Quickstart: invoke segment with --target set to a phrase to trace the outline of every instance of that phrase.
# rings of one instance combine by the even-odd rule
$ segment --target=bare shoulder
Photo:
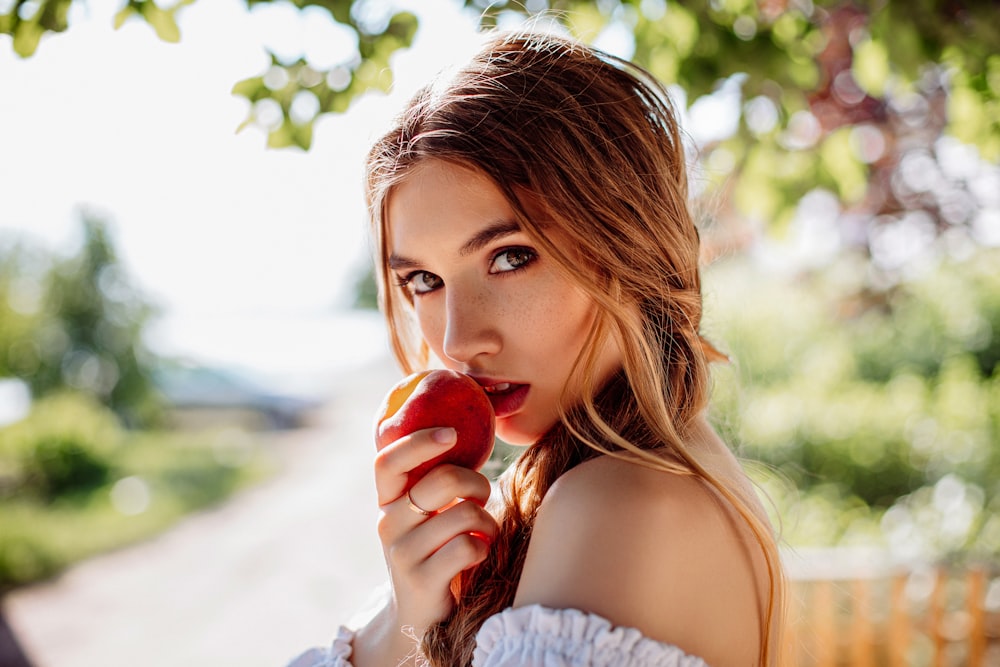
[[[563,475],[549,490],[540,507],[515,600],[515,606],[538,604],[554,608],[575,608],[601,615],[617,625],[638,628],[645,636],[678,646],[716,666],[752,664],[758,650],[760,610],[768,582],[753,534],[730,507],[705,482],[693,476],[666,472],[606,456],[585,462]]]

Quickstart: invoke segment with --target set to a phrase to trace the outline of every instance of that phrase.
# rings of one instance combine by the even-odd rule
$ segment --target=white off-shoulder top
[[[479,630],[472,665],[478,667],[709,667],[702,659],[685,653],[680,648],[647,638],[634,628],[616,627],[600,616],[574,609],[552,609],[534,605],[518,608],[509,608],[487,619]],[[354,632],[342,626],[330,648],[311,649],[297,658],[287,667],[351,667],[350,659]]]

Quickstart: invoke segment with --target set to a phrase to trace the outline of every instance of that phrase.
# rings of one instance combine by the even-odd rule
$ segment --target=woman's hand
[[[429,626],[446,618],[455,606],[449,584],[457,574],[483,560],[496,533],[496,520],[483,508],[490,494],[490,483],[480,472],[449,464],[438,465],[409,487],[409,472],[454,445],[457,433],[451,427],[416,431],[379,450],[375,460],[375,480],[381,514],[378,523],[378,531],[389,572],[393,598],[378,620],[383,629],[373,635],[381,637],[380,641],[391,640],[392,629],[402,639],[401,628],[410,628],[418,636]],[[359,665],[365,650],[364,641],[355,640],[355,652]],[[423,514],[410,502],[428,512]],[[359,633],[358,639],[362,640],[366,633]]]
[[[400,622],[420,632],[430,625],[447,617],[454,604],[449,583],[458,573],[484,559],[496,530],[496,522],[483,508],[490,494],[490,483],[482,474],[469,469],[447,464],[435,467],[407,491],[409,471],[455,445],[455,429],[441,428],[418,431],[402,438],[381,450],[375,458],[375,480],[381,512],[378,529],[387,563]],[[410,501],[432,514],[423,515],[410,505]]]

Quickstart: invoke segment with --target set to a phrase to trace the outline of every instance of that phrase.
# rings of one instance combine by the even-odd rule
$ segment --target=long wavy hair
[[[688,208],[687,170],[680,128],[664,87],[638,66],[562,37],[525,32],[493,35],[467,66],[417,92],[390,130],[375,143],[368,156],[366,191],[378,266],[380,304],[388,321],[392,350],[405,373],[427,366],[430,354],[415,321],[412,300],[389,276],[386,209],[393,187],[420,162],[433,158],[472,168],[489,177],[509,201],[523,230],[567,277],[590,294],[598,314],[569,379],[566,395],[576,399],[560,407],[560,421],[538,442],[526,449],[501,479],[502,495],[490,505],[501,526],[486,560],[453,581],[456,604],[450,617],[426,630],[420,650],[429,663],[440,667],[470,664],[477,632],[485,619],[512,604],[538,506],[553,482],[573,466],[600,455],[625,457],[662,470],[699,477],[728,501],[749,527],[759,545],[769,577],[767,596],[761,602],[760,665],[775,664],[783,596],[782,571],[771,527],[761,518],[748,494],[704,468],[684,446],[689,429],[707,404],[709,391],[708,362],[722,356],[700,336],[702,302],[699,269],[699,236]],[[622,352],[622,369],[601,385],[594,364],[609,336]]]

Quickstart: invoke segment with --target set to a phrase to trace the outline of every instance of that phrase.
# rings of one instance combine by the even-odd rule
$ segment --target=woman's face
[[[495,185],[480,172],[439,160],[426,160],[412,169],[390,194],[387,210],[390,270],[412,298],[421,331],[433,354],[448,368],[467,373],[485,387],[496,412],[498,437],[511,444],[528,445],[538,440],[558,419],[557,405],[575,361],[593,324],[596,308],[589,295],[565,278],[520,228],[510,205]],[[615,345],[605,343],[596,369],[598,379],[604,381],[622,362]]]

